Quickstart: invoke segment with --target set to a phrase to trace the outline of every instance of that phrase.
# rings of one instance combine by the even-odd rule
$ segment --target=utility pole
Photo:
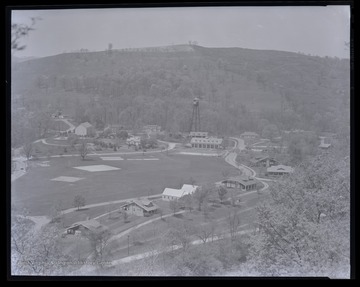
[[[129,255],[129,236],[131,235],[127,235],[128,239],[128,257]]]

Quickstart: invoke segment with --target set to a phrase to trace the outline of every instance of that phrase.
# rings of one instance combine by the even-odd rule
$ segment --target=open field
[[[233,169],[222,158],[182,155],[169,155],[159,153],[155,156],[160,160],[127,160],[127,158],[151,158],[151,155],[131,155],[121,156],[126,160],[118,161],[104,161],[98,156],[93,156],[83,161],[79,157],[49,158],[49,167],[39,166],[33,167],[23,176],[12,183],[12,203],[20,208],[24,207],[33,215],[47,215],[54,204],[61,202],[64,209],[71,208],[75,195],[82,194],[85,198],[87,204],[138,197],[162,193],[165,187],[179,188],[184,183],[189,183],[191,177],[200,185],[209,182],[216,182],[222,179],[222,171],[226,169]],[[90,172],[73,168],[74,167],[105,164],[120,169],[98,172]],[[60,176],[84,178],[76,182],[64,182],[51,180]]]

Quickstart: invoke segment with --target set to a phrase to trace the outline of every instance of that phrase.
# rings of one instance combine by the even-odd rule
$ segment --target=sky
[[[295,52],[300,52],[305,54],[343,58],[349,58],[349,50],[344,44],[350,40],[350,6],[335,6],[295,7],[273,6],[271,7],[187,7],[165,8],[129,8],[107,9],[64,9],[42,10],[12,10],[12,23],[31,24],[31,17],[41,17],[34,26],[35,30],[21,40],[21,44],[26,45],[26,49],[15,53],[16,57],[44,57],[87,48],[90,51],[102,51],[108,48],[110,42],[114,49],[148,47],[165,46],[175,44],[184,44],[195,40],[200,46],[209,47],[237,47],[262,50],[275,50]]]

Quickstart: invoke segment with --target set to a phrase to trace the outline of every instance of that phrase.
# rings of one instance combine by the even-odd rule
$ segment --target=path
[[[276,180],[268,179],[264,178],[256,177],[256,171],[251,168],[247,166],[242,164],[238,164],[236,161],[237,154],[238,153],[234,152],[236,148],[240,150],[240,151],[244,150],[246,146],[243,139],[231,137],[230,139],[234,141],[235,141],[235,146],[232,151],[233,152],[229,152],[225,159],[226,162],[230,164],[236,168],[240,169],[245,175],[250,176],[260,181],[264,186],[264,187],[260,189],[260,191],[264,191],[264,190],[268,189],[269,186],[267,182],[276,182]]]
[[[146,196],[133,198],[118,200],[114,201],[100,202],[102,203],[89,204],[82,207],[83,208],[90,208],[102,206],[112,204],[116,204],[128,202],[128,201],[138,199],[151,199],[159,197],[161,197],[162,194],[155,194],[157,195]],[[76,211],[77,209],[75,206],[74,208],[70,208],[62,211],[62,214],[67,214]]]
[[[173,245],[157,250],[153,250],[139,254],[129,256],[125,257],[115,260],[111,261],[110,264],[104,266],[110,267],[114,267],[119,264],[132,262],[134,261],[143,259],[154,256],[157,256],[163,253],[170,252],[183,248],[181,245]],[[92,272],[96,270],[96,267],[89,265],[84,265],[73,273],[78,274],[84,274],[88,275]],[[225,234],[216,235],[212,238],[207,241],[212,242],[228,238],[231,236],[229,233]],[[236,232],[236,235],[240,235],[249,233],[253,231],[252,229],[247,229]],[[198,239],[190,242],[189,245],[195,245],[204,244],[203,240]],[[243,228],[250,224],[244,224],[238,227]]]
[[[182,248],[182,246],[180,245],[174,245],[160,250],[155,250],[143,253],[130,256],[116,260],[112,261],[111,264],[112,266],[117,265],[122,263],[126,263],[145,258],[161,254],[162,253],[173,251]],[[217,241],[226,238],[230,237],[230,234],[227,234],[219,236],[214,236],[212,240],[209,239],[209,241]],[[194,240],[189,243],[192,245],[197,245],[205,243],[202,240],[198,239],[199,240]],[[245,230],[235,233],[239,235],[249,233],[253,230],[249,229],[251,230]],[[244,224],[238,227],[240,228],[244,227],[249,225],[248,224]]]

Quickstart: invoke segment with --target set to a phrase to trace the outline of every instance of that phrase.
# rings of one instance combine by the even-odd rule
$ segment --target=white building
[[[135,136],[128,138],[126,141],[127,144],[130,145],[138,145],[136,146],[140,145],[141,139],[139,136]]]
[[[181,189],[165,188],[162,194],[162,200],[166,201],[177,200],[186,195],[194,193],[198,186],[194,185],[184,184]]]
[[[82,123],[78,126],[75,129],[75,134],[81,136],[87,136],[93,134],[95,130],[93,126],[89,123],[87,122],[83,122],[85,123]]]
[[[206,138],[199,138],[193,137],[190,142],[191,146],[194,148],[201,148],[216,149],[221,148],[221,147],[223,140],[224,139],[212,137]]]

